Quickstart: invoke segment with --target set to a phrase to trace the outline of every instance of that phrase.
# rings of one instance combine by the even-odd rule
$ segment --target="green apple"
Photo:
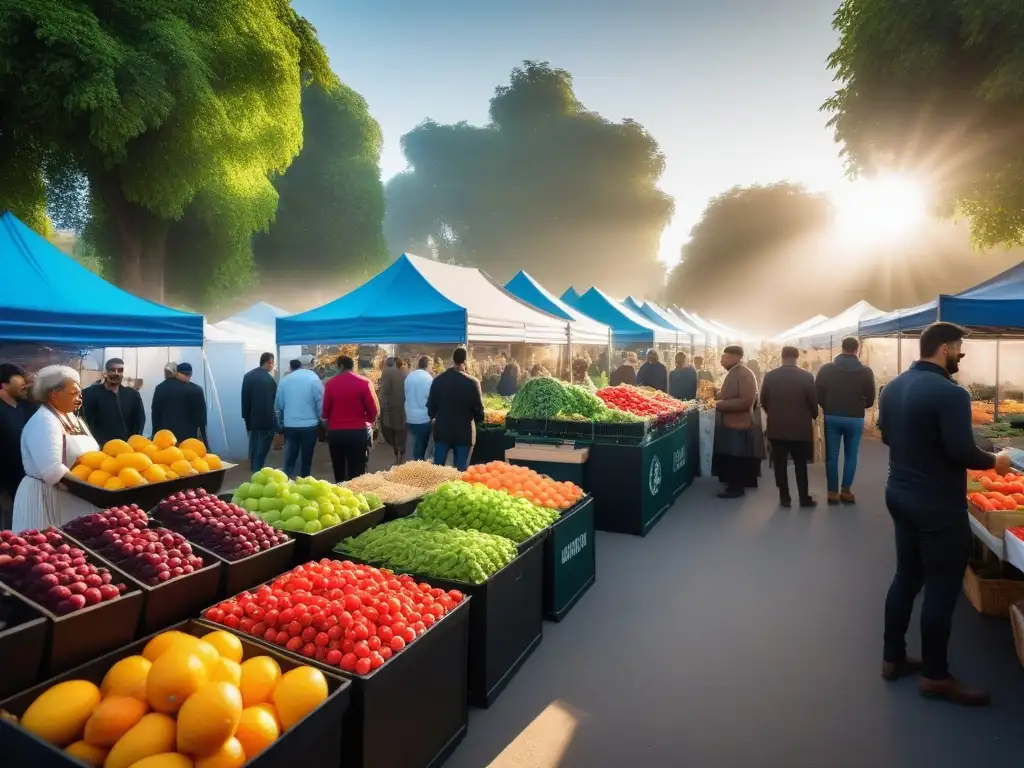
[[[283,526],[284,530],[291,531],[295,531],[302,530],[307,521],[302,516],[297,516],[284,521]]]
[[[317,520],[310,520],[312,521],[307,521],[303,527],[303,532],[311,534],[316,533],[322,530],[322,524]]]
[[[275,510],[271,510],[261,514],[262,519],[267,523],[271,525],[281,519],[281,512]]]
[[[278,530],[285,530],[285,521],[280,519],[269,524],[273,527]]]
[[[253,495],[251,492],[252,483],[248,482],[243,482],[237,489],[235,493],[242,498],[247,498]]]
[[[282,499],[275,498],[264,497],[259,500],[259,507],[261,512],[280,511],[285,505]]]
[[[329,498],[322,496],[316,499],[319,509],[322,513],[330,514],[335,511],[335,505]]]
[[[290,490],[284,497],[288,505],[295,505],[300,507],[305,506],[306,498],[293,490]]]
[[[250,512],[257,513],[259,512],[260,499],[254,498],[248,498],[242,504],[243,508]]]
[[[308,521],[319,520],[319,510],[312,507],[306,507],[301,510],[301,516],[303,520]]]
[[[301,516],[301,505],[297,504],[288,504],[281,509],[280,516],[283,519],[289,519],[296,516]]]
[[[321,494],[315,486],[303,483],[297,486],[295,491],[307,499],[313,499]]]
[[[265,498],[275,498],[279,496],[279,488],[277,484],[273,482],[264,485],[262,496]]]
[[[328,514],[321,517],[319,521],[321,525],[325,528],[333,526],[340,524],[341,520],[337,515],[333,514]]]
[[[246,498],[261,498],[264,494],[265,485],[253,482],[253,483],[248,484],[248,493],[246,494]]]

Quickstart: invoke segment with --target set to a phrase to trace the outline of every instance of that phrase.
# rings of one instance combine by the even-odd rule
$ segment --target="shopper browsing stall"
[[[616,370],[611,373],[610,380],[610,386],[618,386],[623,384],[636,385],[637,381],[637,375],[634,363],[636,358],[635,353],[623,353],[622,363]]]
[[[757,400],[757,385],[753,374],[742,364],[743,350],[740,346],[728,346],[723,351],[721,364],[728,372],[723,382],[718,400],[715,404],[716,416],[713,462],[713,472],[725,486],[718,498],[738,498],[743,496],[748,486],[756,486],[759,464],[757,446],[753,432],[753,408]]]
[[[592,393],[596,393],[596,387],[589,374],[589,366],[587,362],[584,358],[577,358],[573,361],[572,368],[573,372],[572,383],[583,388]]]
[[[334,474],[336,482],[344,482],[365,473],[369,447],[368,426],[376,421],[379,412],[370,381],[354,373],[355,362],[350,356],[340,356],[337,363],[340,372],[327,382],[323,398],[322,417],[327,425],[327,440]]]
[[[760,401],[767,414],[767,432],[781,505],[788,508],[792,504],[788,478],[788,462],[791,457],[793,461],[800,507],[813,508],[817,504],[809,494],[807,466],[813,455],[813,424],[818,412],[814,378],[810,373],[797,366],[799,351],[794,347],[788,346],[781,349],[782,366],[766,373],[760,393]]]
[[[431,360],[427,355],[419,358],[416,370],[411,372],[404,380],[405,412],[408,429],[413,439],[413,458],[417,461],[424,461],[431,432],[431,421],[428,411],[427,405],[433,378],[430,372]]]
[[[482,423],[485,416],[480,383],[465,372],[466,368],[467,351],[459,347],[453,354],[454,365],[435,379],[432,384],[428,401],[428,414],[434,421],[433,435],[435,444],[434,464],[445,465],[449,453],[453,454],[454,467],[464,471],[467,467],[473,442],[474,425]]]
[[[309,368],[304,368],[301,360],[295,359],[289,363],[290,371],[281,382],[277,389],[274,406],[278,424],[284,435],[284,471],[290,478],[310,476],[318,435],[318,429],[325,402],[325,387],[318,375]]]
[[[407,428],[405,412],[405,381],[407,374],[404,361],[400,358],[388,358],[386,366],[382,374],[379,386],[379,397],[381,428],[385,442],[393,448],[395,465],[400,464],[405,460],[407,436]]]
[[[261,355],[259,366],[250,371],[243,377],[241,391],[241,411],[249,440],[249,458],[252,471],[256,472],[263,468],[277,430],[275,404],[278,384],[273,375],[275,359],[273,354],[266,352]]]
[[[648,387],[668,393],[668,372],[664,364],[660,362],[659,356],[656,350],[650,349],[647,354],[646,362],[640,368],[636,376],[636,385]]]
[[[118,358],[113,358],[105,362],[104,374],[101,379],[85,389],[82,394],[82,415],[96,439],[101,445],[112,439],[127,440],[130,436],[143,433],[146,422],[145,410],[140,393],[135,388],[123,386],[124,362]]]
[[[175,376],[162,382],[155,388],[152,406],[153,435],[162,430],[168,430],[176,436],[179,441],[189,438],[199,438],[205,444],[209,444],[207,433],[207,414],[205,394],[202,388],[191,381],[193,370],[191,364],[184,362],[177,365]]]
[[[687,364],[687,356],[685,352],[678,352],[675,357],[675,368],[669,375],[669,393],[673,398],[683,401],[694,400],[697,396],[698,373],[695,368]]]
[[[77,458],[88,451],[99,451],[99,446],[86,425],[75,413],[82,407],[82,392],[78,372],[66,366],[53,365],[39,371],[33,386],[33,398],[42,405],[26,423],[21,439],[22,459],[26,475],[20,484],[14,501],[13,530],[42,529],[51,526],[59,527],[82,515],[94,512],[95,507],[65,491],[63,484]]]
[[[11,529],[14,498],[25,474],[21,453],[21,437],[26,423],[38,407],[28,399],[25,373],[21,367],[10,363],[0,364],[0,530]]]

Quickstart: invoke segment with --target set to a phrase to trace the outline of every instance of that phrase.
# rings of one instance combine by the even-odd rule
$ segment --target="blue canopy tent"
[[[111,346],[140,347],[202,347],[204,316],[165,307],[133,295],[109,283],[79,264],[8,212],[0,216],[0,255],[4,269],[4,287],[0,289],[0,340],[12,343],[46,344],[71,348],[99,348]]]
[[[570,287],[561,299],[588,316],[611,327],[614,346],[621,348],[660,344],[674,347],[677,343],[677,333],[650,320],[611,298],[594,286],[584,294],[573,299],[574,291]]]
[[[505,289],[513,295],[530,305],[547,313],[564,319],[569,323],[571,339],[574,344],[601,345],[610,345],[610,328],[606,325],[595,321],[549,292],[525,271],[521,271],[505,285]]]
[[[649,301],[641,302],[629,295],[623,303],[624,305],[662,327],[675,331],[681,347],[688,338],[690,354],[695,354],[695,347],[699,342],[702,346],[705,340],[703,333],[661,307]]]
[[[276,319],[278,345],[357,343],[391,344],[410,343],[457,344],[472,342],[498,343],[568,344],[568,324],[565,319],[535,309],[511,294],[478,270],[444,264],[409,254],[403,254],[386,269],[355,290],[331,302],[303,313]]]

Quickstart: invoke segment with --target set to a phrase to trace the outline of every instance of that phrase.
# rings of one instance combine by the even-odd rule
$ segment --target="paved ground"
[[[854,509],[780,510],[770,481],[740,502],[715,500],[716,485],[699,480],[646,538],[598,534],[598,582],[561,624],[546,623],[544,641],[489,711],[471,711],[469,734],[445,768],[587,768],[726,768],[895,768],[1021,765],[1024,752],[1024,674],[1015,657],[1008,622],[979,617],[964,599],[958,606],[951,653],[955,673],[994,691],[995,706],[977,712],[919,699],[912,680],[888,685],[879,680],[882,604],[894,563],[891,526],[882,501],[886,454],[879,443],[864,443],[857,489],[861,502]],[[320,449],[313,474],[329,477],[325,450]],[[811,481],[823,497],[823,471],[816,467]],[[387,451],[377,451],[372,468],[387,466]],[[911,652],[917,648],[916,625],[911,637]]]

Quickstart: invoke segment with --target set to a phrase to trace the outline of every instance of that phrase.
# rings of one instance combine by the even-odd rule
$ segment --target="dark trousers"
[[[284,427],[284,466],[283,470],[289,478],[300,477],[306,477],[310,475],[314,452],[317,442],[317,427],[290,428]],[[296,474],[296,464],[298,464],[298,471]]]
[[[267,456],[270,450],[275,432],[272,430],[254,430],[248,432],[249,442],[249,458],[252,472],[256,472],[260,470],[265,466]]]
[[[953,614],[970,556],[972,536],[966,510],[927,508],[907,504],[887,493],[887,505],[894,522],[897,560],[896,573],[887,595],[885,609],[884,660],[894,662],[904,660],[906,653],[905,636],[909,626],[915,598],[923,587],[924,597],[921,614],[922,677],[939,680],[949,677],[947,650]]]
[[[461,471],[466,471],[472,446],[468,445],[455,445],[435,442],[434,464],[442,466],[446,464],[449,453],[453,453],[453,464],[455,468]]]
[[[327,440],[335,481],[340,483],[365,474],[368,457],[368,434],[364,428],[354,430],[330,430],[327,435]]]
[[[791,498],[788,477],[788,463],[790,456],[793,461],[798,495],[801,500],[809,498],[808,475],[807,465],[812,455],[813,443],[808,441],[771,440],[771,452],[776,484],[779,490],[781,500],[790,502]]]
[[[427,448],[430,441],[432,426],[429,422],[421,424],[408,424],[408,430],[413,439],[413,446],[412,451],[414,460],[425,460]]]

